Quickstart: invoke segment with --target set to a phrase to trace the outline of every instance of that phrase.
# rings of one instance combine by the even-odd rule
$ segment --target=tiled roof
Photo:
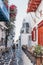
[[[41,2],[41,0],[30,0],[28,4],[27,13],[30,12],[35,12],[36,11],[38,7]]]

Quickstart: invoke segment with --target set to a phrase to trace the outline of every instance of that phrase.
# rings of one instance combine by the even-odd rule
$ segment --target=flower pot
[[[36,57],[36,65],[41,65],[41,57]]]
[[[43,55],[42,57],[42,65],[43,65]]]

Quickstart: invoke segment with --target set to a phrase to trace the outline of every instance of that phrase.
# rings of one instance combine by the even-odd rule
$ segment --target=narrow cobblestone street
[[[0,65],[43,65],[43,0],[0,0]]]
[[[5,53],[2,57],[2,59],[0,59],[0,65],[33,65],[31,62],[22,50],[20,50],[16,49],[15,51],[13,50],[8,53]]]

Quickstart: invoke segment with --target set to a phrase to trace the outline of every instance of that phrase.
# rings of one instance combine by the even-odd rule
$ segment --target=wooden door
[[[38,28],[38,44],[42,46],[43,46],[43,26],[42,26]]]

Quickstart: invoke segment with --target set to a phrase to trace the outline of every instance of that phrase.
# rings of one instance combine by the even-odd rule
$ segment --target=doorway
[[[43,46],[43,21],[39,24],[38,31],[38,44],[42,46]]]

